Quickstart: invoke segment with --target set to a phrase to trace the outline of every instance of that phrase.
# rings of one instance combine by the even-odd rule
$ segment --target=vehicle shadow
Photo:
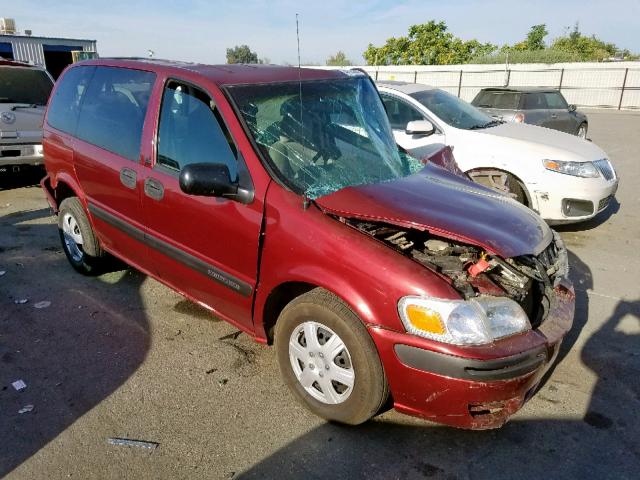
[[[552,228],[560,232],[571,232],[586,231],[594,229],[608,221],[612,217],[617,214],[620,209],[620,204],[615,197],[610,200],[608,207],[591,219],[586,221],[573,224],[559,225],[553,225]]]
[[[569,377],[551,378],[546,387],[534,397],[538,411],[549,412],[547,417],[528,419],[527,406],[509,423],[498,430],[474,432],[434,425],[390,412],[358,427],[346,427],[327,423],[290,442],[275,453],[238,476],[242,479],[266,478],[403,479],[435,478],[450,479],[516,479],[569,478],[636,479],[640,460],[640,418],[636,413],[640,405],[640,355],[637,350],[640,327],[640,301],[620,301],[612,314],[584,344],[580,356],[585,366],[584,375],[595,374],[597,378],[584,418],[567,419],[563,402],[574,402],[576,387]],[[563,344],[564,356],[575,343],[588,318],[588,299],[585,291],[591,287],[591,271],[575,255],[571,254],[572,278],[577,288],[577,310],[574,328]]]
[[[0,477],[3,477],[33,455],[121,386],[138,368],[144,360],[150,345],[148,323],[140,292],[145,276],[133,270],[112,271],[98,277],[82,277],[71,268],[62,250],[56,225],[47,208],[31,211],[11,213],[0,218],[0,270],[5,272],[0,278],[0,443]],[[28,386],[19,392],[11,384],[22,379]],[[20,413],[29,405],[33,406],[31,411]],[[114,261],[114,267],[122,265]]]
[[[38,186],[40,181],[46,174],[44,168],[40,167],[31,167],[17,173],[0,173],[0,191],[33,186]]]

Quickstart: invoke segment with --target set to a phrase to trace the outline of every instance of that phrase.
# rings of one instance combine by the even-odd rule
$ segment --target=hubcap
[[[67,250],[75,262],[78,262],[82,260],[83,256],[82,246],[83,240],[79,226],[75,218],[69,213],[65,213],[62,220],[62,226],[64,241]]]
[[[317,322],[308,321],[299,325],[291,334],[289,345],[289,352],[290,362],[297,379],[307,392],[315,399],[326,404],[338,404],[344,402],[350,395],[354,386],[355,374],[348,349],[340,337],[329,328]]]
[[[586,134],[587,130],[584,126],[582,126],[579,128],[578,135],[580,138],[586,138]]]
[[[504,172],[497,170],[476,170],[468,173],[472,180],[477,183],[488,187],[496,191],[512,198],[516,198],[518,196],[511,191],[508,185],[508,175]]]

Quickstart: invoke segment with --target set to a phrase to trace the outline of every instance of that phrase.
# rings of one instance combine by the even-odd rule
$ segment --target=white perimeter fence
[[[481,88],[503,86],[520,87],[524,86],[554,88],[559,88],[569,103],[584,107],[626,109],[640,109],[640,62],[619,62],[615,63],[573,63],[551,64],[512,64],[507,67],[493,64],[488,65],[404,66],[370,66],[358,67],[366,70],[375,80],[394,80],[425,84],[443,89],[467,101],[471,101]]]

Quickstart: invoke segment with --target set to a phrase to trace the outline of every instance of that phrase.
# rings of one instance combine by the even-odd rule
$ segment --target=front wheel
[[[318,288],[300,296],[286,306],[281,313],[276,324],[275,345],[279,366],[285,382],[297,398],[313,413],[328,420],[354,425],[367,421],[381,409],[388,397],[388,384],[374,343],[361,321],[342,301],[328,291]]]
[[[58,223],[59,233],[63,249],[70,263],[75,270],[86,275],[91,275],[99,272],[104,263],[106,254],[102,249],[92,228],[81,204],[77,197],[71,197],[64,200],[60,205],[58,217]]]
[[[588,126],[586,122],[582,122],[578,128],[576,135],[582,139],[586,139],[587,137]]]
[[[511,174],[499,170],[483,169],[466,172],[468,176],[476,183],[486,186],[497,192],[510,197],[527,207],[527,197],[523,188],[519,181]]]

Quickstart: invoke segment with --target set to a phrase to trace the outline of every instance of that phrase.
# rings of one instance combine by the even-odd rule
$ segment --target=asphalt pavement
[[[456,430],[388,411],[360,427],[345,427],[323,422],[298,404],[280,379],[273,349],[256,343],[196,305],[139,272],[114,265],[114,271],[98,277],[84,277],[72,271],[62,251],[55,220],[37,184],[37,174],[21,176],[0,185],[0,273],[0,332],[0,476],[13,479],[98,478],[221,478],[442,479],[637,478],[640,467],[640,252],[640,113],[601,111],[589,111],[590,137],[608,153],[621,179],[616,201],[594,220],[583,224],[558,227],[570,251],[571,276],[577,291],[577,311],[574,327],[564,342],[558,361],[538,393],[503,429],[479,432]],[[112,437],[154,442],[151,447],[113,445],[107,441]],[[11,383],[21,378],[27,386],[18,392]]]

